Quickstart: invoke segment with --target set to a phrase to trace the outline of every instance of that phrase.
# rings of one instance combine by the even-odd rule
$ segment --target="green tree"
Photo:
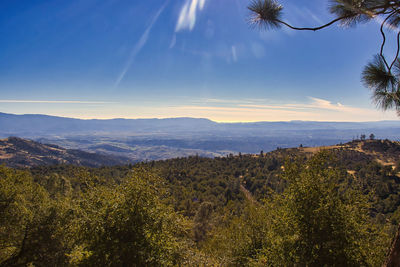
[[[358,185],[348,177],[346,172],[335,167],[335,158],[328,152],[321,152],[306,162],[302,161],[289,162],[285,164],[285,172],[284,176],[288,183],[283,193],[269,193],[263,204],[249,202],[241,215],[228,218],[227,223],[214,231],[213,237],[206,246],[212,254],[219,258],[222,264],[238,266],[378,266],[382,264],[389,244],[386,232],[374,224],[370,215],[371,207],[367,196],[363,195]]]
[[[370,141],[371,140],[374,140],[375,138],[375,136],[372,132],[369,136]]]
[[[199,207],[199,208],[194,218],[194,237],[196,242],[198,243],[204,240],[205,239],[207,234],[211,227],[211,216],[213,211],[213,207],[212,203],[208,202],[203,202]]]
[[[78,214],[74,227],[77,234],[75,249],[70,255],[73,264],[89,266],[171,266],[184,262],[183,250],[187,248],[185,241],[187,227],[183,217],[173,211],[171,207],[164,204],[163,199],[167,197],[160,180],[152,174],[143,170],[137,171],[125,180],[127,181],[113,187],[107,186],[96,186],[88,190],[78,202],[76,210]]]
[[[271,246],[270,240],[271,221],[267,209],[263,206],[247,200],[240,216],[232,215],[228,208],[224,213],[226,214],[221,224],[215,228],[210,236],[211,237],[206,243],[204,247],[208,254],[214,256],[218,261],[220,266],[244,266],[255,265],[260,251]]]
[[[56,202],[50,199],[47,193],[41,186],[34,182],[30,174],[25,171],[19,171],[0,166],[0,266],[25,266],[30,264],[36,266],[57,266],[64,265],[67,261],[65,254],[67,250],[63,242],[60,220],[61,216]]]
[[[267,29],[285,26],[294,30],[307,31],[317,31],[328,27],[336,23],[340,23],[344,26],[353,26],[359,23],[379,19],[381,25],[380,30],[382,37],[382,42],[379,54],[376,55],[372,61],[367,64],[362,74],[362,80],[365,86],[373,90],[373,100],[382,110],[395,109],[400,117],[400,62],[398,58],[400,50],[400,31],[398,27],[400,24],[400,0],[330,0],[330,13],[334,15],[334,19],[323,25],[316,27],[295,27],[286,22],[282,18],[282,14],[283,6],[275,0],[253,0],[248,7],[252,13],[251,22],[256,25]],[[392,59],[388,60],[384,52],[386,41],[386,32],[388,29],[397,31],[396,52]]]
[[[382,264],[388,244],[386,236],[373,224],[369,215],[370,207],[367,196],[363,195],[354,181],[348,180],[345,172],[333,167],[335,162],[334,157],[328,152],[321,152],[315,156],[304,165],[298,162],[285,164],[285,177],[289,184],[283,194],[274,196],[272,202],[266,204],[271,214],[273,230],[270,235],[272,247],[265,249],[260,259],[273,265],[286,265],[291,262],[304,266],[376,266]]]

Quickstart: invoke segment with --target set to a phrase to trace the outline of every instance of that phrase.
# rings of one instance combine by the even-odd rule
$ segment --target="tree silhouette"
[[[371,139],[369,140],[374,140],[375,138],[375,136],[372,132],[369,137]]]
[[[400,61],[398,57],[400,50],[400,0],[330,0],[331,4],[329,11],[336,17],[326,24],[316,27],[296,27],[286,22],[282,18],[282,14],[283,6],[278,2],[274,0],[253,0],[248,7],[252,14],[250,22],[260,28],[269,29],[279,28],[283,26],[289,27],[290,29],[302,31],[317,31],[328,27],[336,23],[339,23],[344,26],[354,26],[360,23],[376,20],[381,22],[380,32],[382,36],[382,42],[379,54],[376,55],[373,60],[366,65],[362,74],[362,81],[364,85],[372,90],[372,99],[379,109],[386,110],[393,109],[397,111],[398,116],[400,116]],[[397,31],[396,52],[392,60],[388,60],[384,53],[384,49],[386,44],[386,35],[385,30]]]

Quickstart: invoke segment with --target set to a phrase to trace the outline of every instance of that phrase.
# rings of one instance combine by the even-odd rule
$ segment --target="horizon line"
[[[317,122],[324,123],[322,122],[339,123],[364,123],[385,122],[394,122],[398,121],[400,124],[400,120],[386,120],[364,121],[351,121],[329,120],[278,120],[270,121],[266,120],[256,121],[220,121],[214,120],[204,117],[189,117],[185,116],[169,117],[132,117],[130,118],[126,117],[98,118],[71,117],[61,115],[57,115],[34,113],[22,113],[22,114],[2,112],[0,110],[0,114],[12,115],[19,116],[44,116],[62,118],[66,119],[85,120],[87,121],[92,120],[104,120],[102,121],[111,120],[156,120],[179,119],[190,119],[207,120],[216,123],[224,124],[247,123],[270,123],[277,122],[275,123],[282,122]]]

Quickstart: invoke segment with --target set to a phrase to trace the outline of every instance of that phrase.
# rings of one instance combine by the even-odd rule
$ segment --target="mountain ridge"
[[[203,118],[194,118],[186,117],[158,119],[126,119],[122,118],[110,119],[88,119],[88,120],[37,114],[30,114],[20,115],[5,113],[0,113],[0,136],[7,137],[13,135],[23,137],[58,135],[77,134],[108,133],[128,134],[137,133],[167,133],[171,134],[176,133],[204,133],[209,132],[222,134],[226,134],[230,132],[237,132],[243,135],[251,131],[255,134],[276,133],[283,131],[287,131],[302,130],[306,131],[317,130],[327,130],[331,129],[344,130],[393,128],[400,129],[400,121],[383,121],[361,122],[330,122],[308,121],[282,121],[272,122],[268,121],[252,122],[230,123],[221,123]]]
[[[56,144],[67,149],[77,149],[89,152],[108,154],[132,159],[135,161],[156,160],[196,155],[212,157],[230,154],[247,153],[256,153],[262,150],[266,152],[271,151],[279,147],[284,148],[295,147],[301,144],[305,146],[321,146],[332,145],[356,139],[362,134],[368,135],[372,133],[379,139],[400,140],[400,121],[356,122],[319,122],[307,121],[273,122],[223,123],[214,122],[208,119],[183,117],[179,118],[159,119],[135,119],[85,120],[45,115],[19,115],[0,113],[0,138],[5,138],[11,136],[30,139],[44,143]]]
[[[396,120],[390,120],[368,121],[324,121],[302,120],[276,121],[265,121],[239,122],[218,122],[211,119],[206,118],[190,117],[185,116],[181,117],[157,118],[156,117],[152,118],[126,118],[118,117],[106,119],[89,119],[77,118],[62,116],[51,115],[36,113],[17,114],[2,112],[0,112],[0,116],[22,116],[39,117],[54,118],[75,120],[84,121],[113,121],[117,120],[130,121],[155,121],[178,120],[184,120],[188,119],[191,120],[206,121],[211,122],[217,124],[248,124],[271,123],[358,123],[362,124],[364,123],[389,122],[387,123],[394,122],[399,122]]]

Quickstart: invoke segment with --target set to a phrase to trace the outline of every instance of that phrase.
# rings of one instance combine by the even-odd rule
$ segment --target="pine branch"
[[[278,22],[294,30],[305,31],[317,31],[323,29],[332,25],[335,23],[340,21],[344,19],[352,17],[354,15],[349,15],[347,16],[343,16],[335,19],[324,25],[316,27],[296,27],[289,24],[285,22],[280,20],[275,20]]]
[[[385,57],[384,56],[384,47],[386,43],[386,37],[384,31],[384,27],[386,23],[389,19],[394,13],[393,11],[391,14],[387,16],[383,22],[381,24],[380,30],[383,40],[381,45],[380,54],[380,55],[384,62],[387,68],[390,73],[390,68],[387,62]]]
[[[384,15],[389,14],[389,18],[392,14],[399,13],[396,8],[400,8],[400,4],[398,1],[394,2],[390,2],[387,4],[373,7],[366,9],[358,9],[359,13],[354,13],[341,16],[323,25],[315,27],[297,27],[290,24],[280,19],[279,18],[282,8],[277,2],[269,0],[256,0],[248,7],[250,11],[257,14],[254,19],[250,20],[255,24],[262,24],[262,22],[271,26],[277,27],[277,24],[281,24],[286,26],[291,29],[295,30],[304,31],[317,31],[328,27],[338,22],[358,16],[363,14],[372,18],[380,15]],[[387,10],[389,9],[393,9],[389,12]]]
[[[391,72],[391,70],[393,67],[398,58],[400,51],[400,30],[397,35],[397,48],[396,55],[392,63],[391,64],[390,69],[389,67],[389,72]]]

